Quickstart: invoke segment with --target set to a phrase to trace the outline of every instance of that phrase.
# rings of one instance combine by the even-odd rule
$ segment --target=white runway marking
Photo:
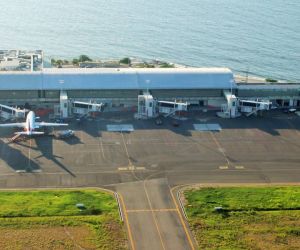
[[[110,124],[108,125],[107,126],[107,131],[112,132],[130,132],[134,131],[134,128],[132,124],[120,124],[116,125],[114,124]]]
[[[195,130],[200,131],[221,131],[222,129],[220,125],[218,124],[212,124],[204,123],[202,124],[193,124]]]

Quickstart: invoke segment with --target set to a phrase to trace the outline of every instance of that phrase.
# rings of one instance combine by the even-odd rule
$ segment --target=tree
[[[79,59],[75,58],[72,60],[72,64],[74,65],[78,65],[79,63]]]
[[[161,64],[160,67],[161,68],[174,68],[175,67],[174,64],[170,64],[170,63],[165,62]]]
[[[277,80],[270,78],[266,78],[265,81],[267,82],[274,83],[279,82]]]
[[[92,61],[92,59],[91,59],[86,55],[80,55],[79,58],[79,62],[85,62]]]
[[[131,63],[131,62],[130,58],[127,57],[122,59],[119,61],[121,64],[126,64],[130,65]]]
[[[51,61],[51,65],[56,65],[56,60],[52,58]]]
[[[56,66],[59,68],[61,68],[63,64],[63,61],[60,59],[59,58],[56,62]]]

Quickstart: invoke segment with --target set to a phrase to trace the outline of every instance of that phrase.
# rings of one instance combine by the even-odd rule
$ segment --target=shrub
[[[163,63],[160,65],[160,68],[174,68],[175,67],[174,64],[166,63],[167,62]]]
[[[122,64],[128,64],[128,66],[131,62],[130,58],[127,57],[120,60],[121,65]]]
[[[75,57],[72,61],[73,66],[74,65],[78,65],[79,64],[79,60],[76,58]]]
[[[86,55],[80,55],[79,58],[79,62],[85,62],[92,61],[92,59],[91,59]]]
[[[267,82],[271,82],[275,83],[279,81],[276,80],[271,78],[266,78],[265,81]]]
[[[52,58],[51,61],[51,65],[56,65],[56,60]]]

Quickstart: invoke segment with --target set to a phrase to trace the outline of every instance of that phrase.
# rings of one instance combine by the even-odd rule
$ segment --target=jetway
[[[241,112],[246,114],[246,116],[249,116],[253,114],[257,114],[258,111],[270,110],[270,108],[272,104],[270,101],[252,100],[246,100],[240,99],[239,102],[239,108]]]
[[[60,117],[63,118],[67,118],[69,115],[69,109],[68,96],[66,91],[62,90],[60,92]]]
[[[73,100],[68,99],[68,96],[66,91],[61,89],[60,94],[60,102],[59,106],[56,106],[54,110],[55,110],[55,115],[59,115],[62,118],[68,118],[70,114],[85,115],[89,115],[93,113],[102,112],[104,107],[103,103],[95,103],[91,101],[90,102],[86,102]]]
[[[158,114],[156,104],[157,102],[149,92],[145,92],[141,95],[138,95],[138,112],[137,114],[138,118],[149,118],[156,117]]]
[[[176,112],[187,111],[188,107],[188,103],[178,102],[175,100],[174,102],[168,101],[158,101],[158,106],[159,114],[162,114],[166,116],[164,117],[167,117],[176,113]]]
[[[84,102],[78,101],[73,101],[72,104],[72,110],[73,114],[84,115],[89,115],[90,113],[97,112],[102,112],[103,110],[103,104],[101,103]]]
[[[11,107],[6,105],[0,104],[0,115],[2,119],[6,120],[10,119],[14,119],[25,118],[26,112],[27,111],[26,109],[22,109]]]
[[[143,94],[138,96],[138,112],[135,116],[140,119],[143,118],[151,118],[156,117],[159,115],[163,115],[166,117],[172,115],[174,115],[176,112],[187,111],[188,107],[188,103],[178,102],[175,100],[174,102],[170,101],[159,101],[153,98],[153,97],[148,91],[143,93]]]
[[[262,100],[252,100],[240,99],[238,98],[230,92],[224,89],[223,93],[227,103],[222,105],[221,108],[221,112],[217,112],[217,116],[224,118],[234,118],[238,117],[242,114],[240,113],[245,113],[247,117],[253,114],[257,114],[258,111],[269,110],[271,106],[272,103],[270,101]]]
[[[226,118],[235,118],[240,116],[240,114],[238,111],[238,98],[231,92],[225,90],[224,89],[223,94],[227,102],[227,104],[223,104],[221,107],[221,112],[217,112],[217,114],[219,117]]]

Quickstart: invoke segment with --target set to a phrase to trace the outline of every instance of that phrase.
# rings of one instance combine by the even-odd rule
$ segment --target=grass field
[[[119,219],[117,204],[113,196],[107,193],[94,190],[86,190],[58,191],[53,191],[4,192],[0,192],[0,249],[127,249],[126,236],[122,224]],[[76,206],[77,202],[84,204],[85,208],[79,210]]]
[[[187,190],[184,192],[186,212],[193,232],[199,244],[199,249],[228,249],[232,250],[237,249],[280,249],[284,250],[289,249],[300,249],[300,187],[239,187],[217,188],[206,188]],[[215,211],[215,207],[222,207],[221,211]]]

